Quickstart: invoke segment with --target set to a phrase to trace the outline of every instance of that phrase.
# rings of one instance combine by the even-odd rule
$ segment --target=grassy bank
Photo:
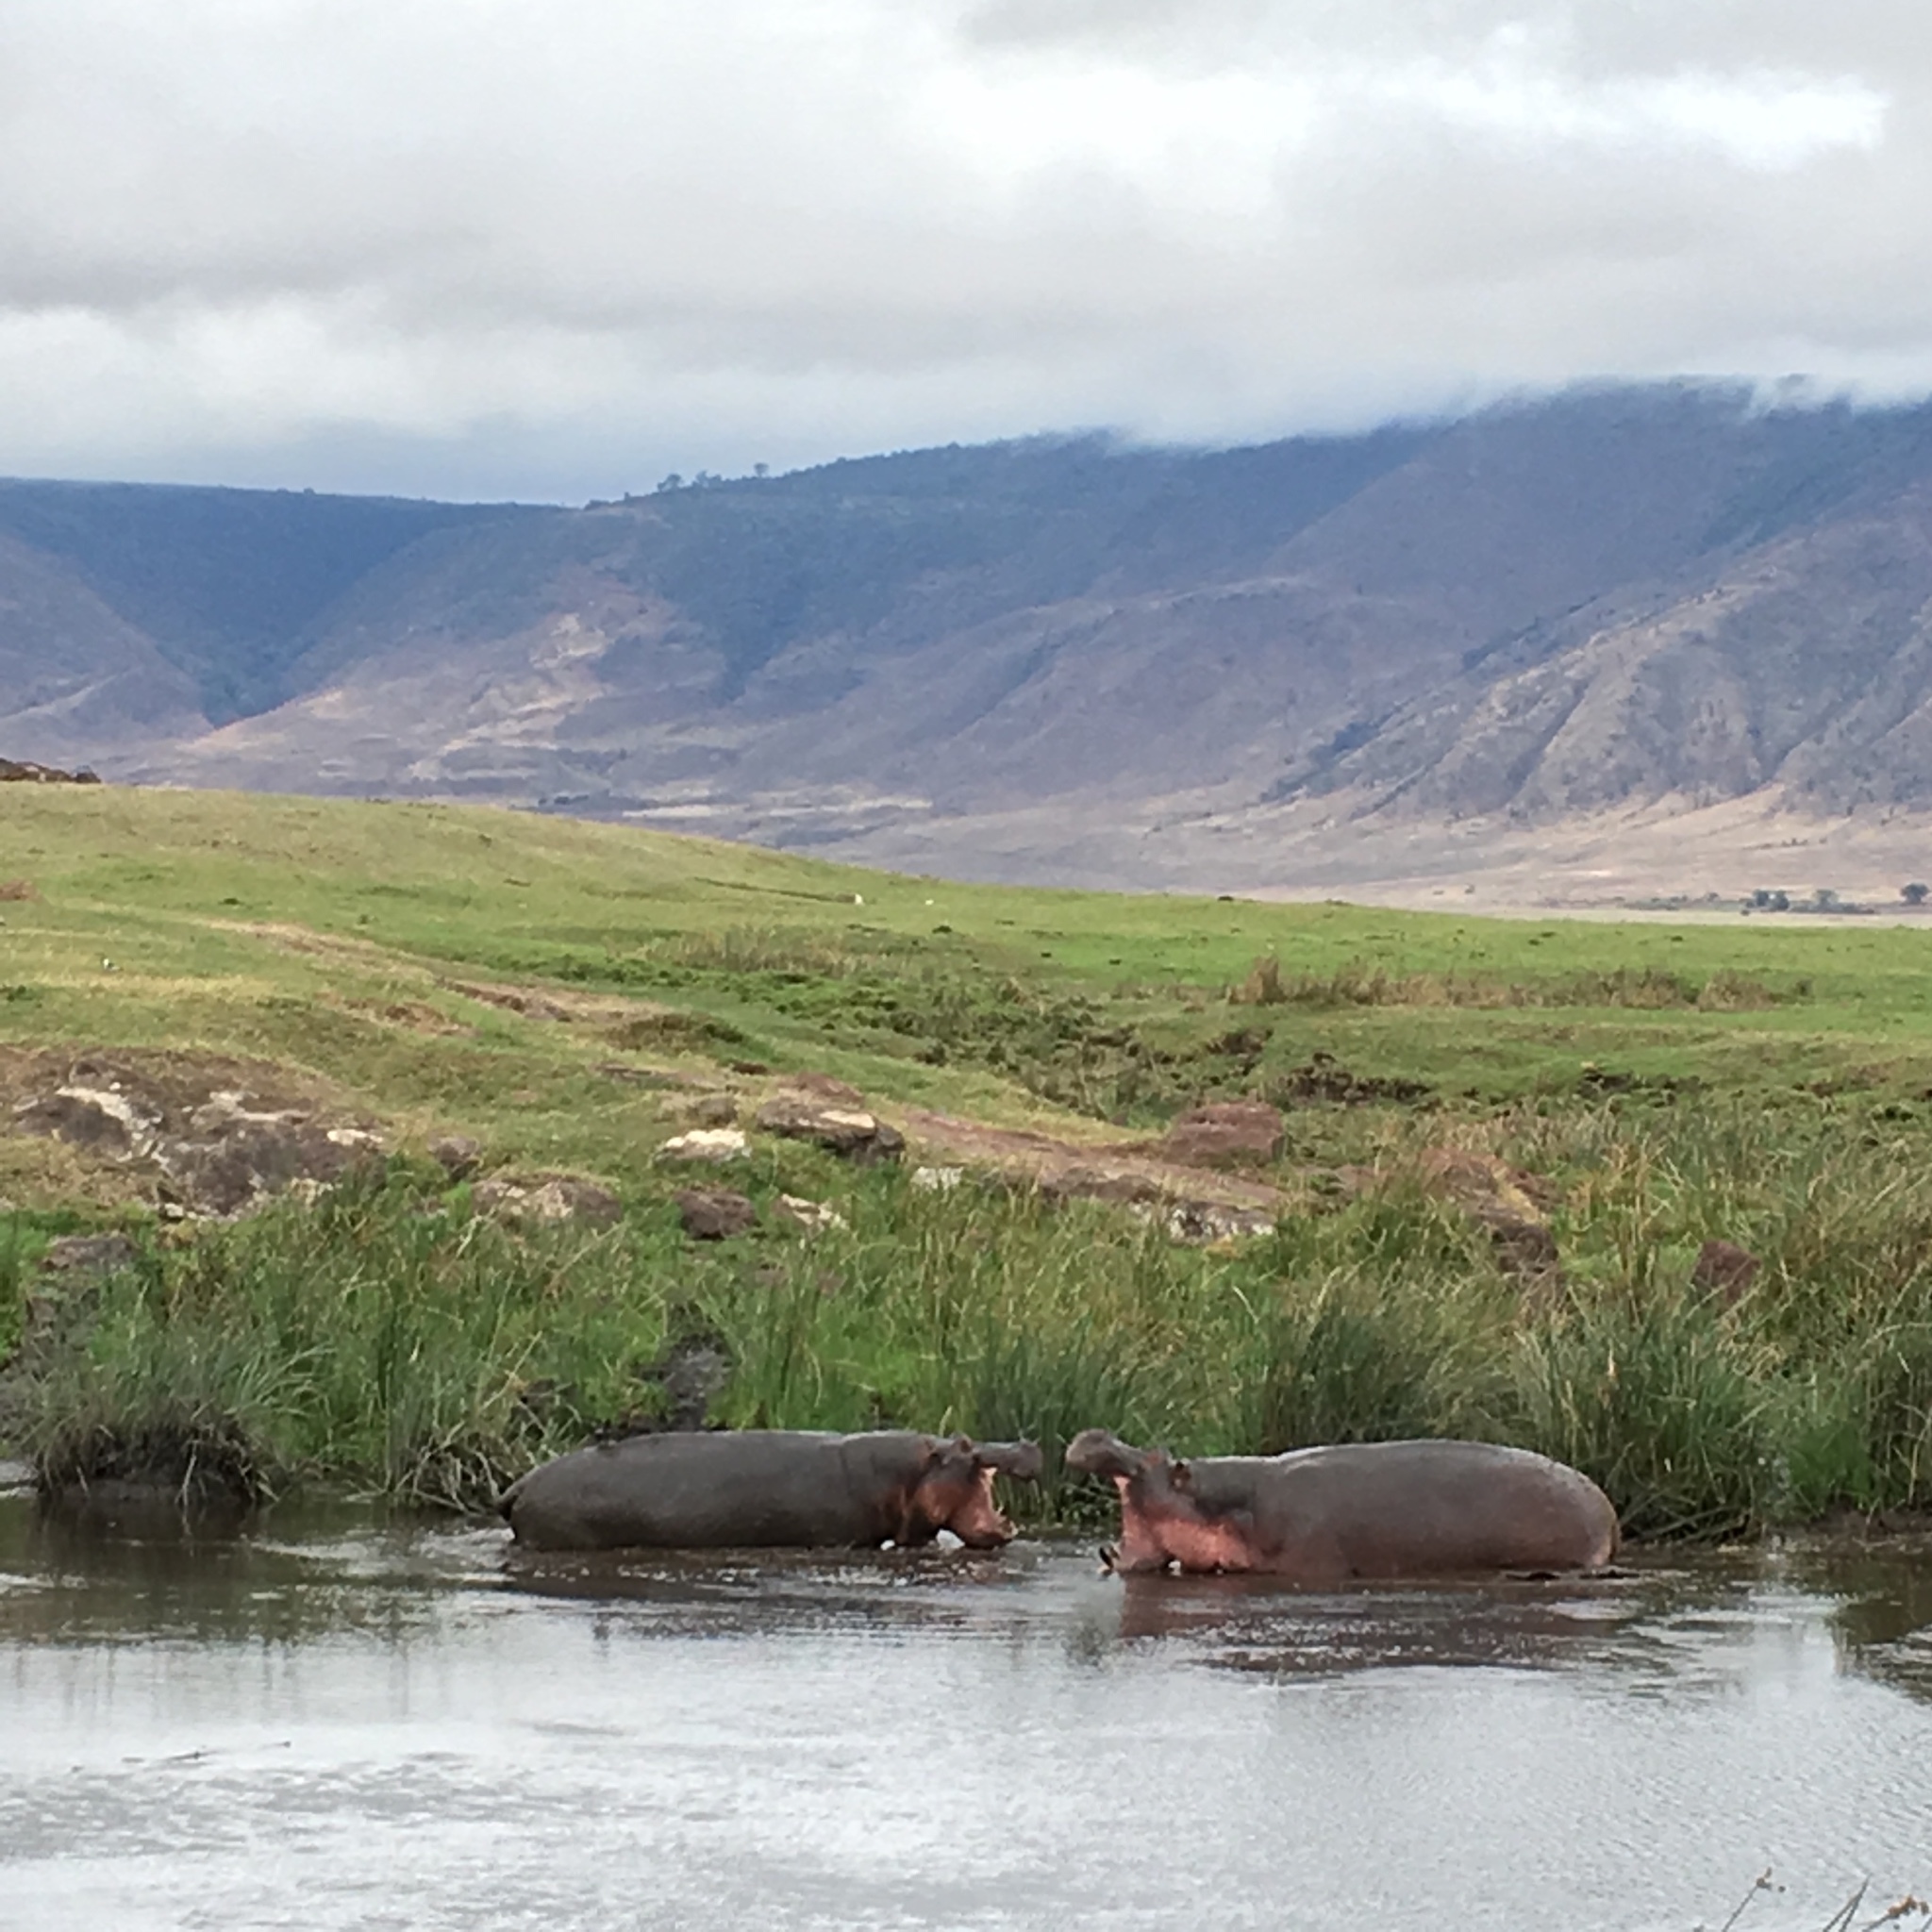
[[[60,1468],[106,1468],[131,1443],[199,1442],[271,1488],[317,1479],[402,1497],[475,1504],[537,1458],[659,1408],[678,1349],[702,1343],[728,1364],[714,1421],[838,1427],[894,1424],[1061,1441],[1092,1422],[1195,1454],[1425,1432],[1486,1436],[1548,1450],[1597,1476],[1640,1535],[1728,1535],[1825,1512],[1932,1506],[1932,989],[1921,930],[1498,922],[1385,911],[960,887],[613,827],[452,808],[12,788],[1,802],[0,1053],[108,1045],[271,1061],[379,1123],[394,1154],[383,1178],[232,1223],[165,1226],[138,1167],[0,1129],[0,1433]],[[807,1068],[854,1081],[885,1111],[914,1105],[1089,1143],[1151,1131],[1201,1097],[1268,1098],[1288,1114],[1278,1232],[1225,1250],[1185,1247],[1124,1210],[974,1183],[939,1194],[795,1145],[763,1142],[732,1184],[830,1201],[850,1225],[808,1240],[776,1225],[716,1245],[686,1240],[653,1150],[681,1121],[659,1074],[753,1088]],[[449,1130],[479,1139],[488,1169],[572,1168],[608,1182],[626,1210],[615,1228],[521,1230],[477,1216],[421,1151]],[[1429,1154],[1491,1156],[1541,1183],[1561,1276],[1517,1275],[1480,1218],[1425,1185]],[[37,1260],[51,1234],[114,1225],[135,1236],[142,1260],[98,1282],[43,1276]],[[1733,1299],[1691,1285],[1700,1242],[1741,1242],[1763,1265]],[[1086,1507],[1054,1481],[1024,1507],[1051,1519]]]
[[[1485,1437],[1545,1450],[1594,1474],[1638,1536],[1733,1535],[1847,1507],[1870,1510],[1932,1506],[1932,1175],[1905,1141],[1845,1146],[1827,1114],[1780,1120],[1738,1108],[1518,1115],[1496,1125],[1500,1148],[1576,1178],[1558,1227],[1566,1278],[1526,1292],[1466,1217],[1392,1178],[1374,1193],[1224,1253],[1181,1246],[1116,1209],[975,1187],[923,1193],[892,1172],[847,1176],[838,1197],[849,1230],[691,1245],[667,1207],[641,1206],[614,1230],[520,1235],[469,1215],[463,1189],[437,1191],[421,1170],[201,1233],[83,1292],[35,1349],[22,1435],[57,1470],[88,1466],[104,1438],[193,1436],[245,1445],[248,1466],[271,1488],[318,1478],[400,1497],[477,1506],[532,1461],[661,1407],[663,1369],[680,1343],[706,1342],[729,1363],[711,1417],[728,1424],[836,1427],[907,1425],[1038,1437],[1051,1452],[1093,1421],[1197,1455],[1424,1433]],[[1690,1285],[1696,1244],[1715,1225],[1751,1237],[1764,1268],[1734,1301]],[[1083,1507],[1053,1478],[1023,1512],[1059,1520]]]

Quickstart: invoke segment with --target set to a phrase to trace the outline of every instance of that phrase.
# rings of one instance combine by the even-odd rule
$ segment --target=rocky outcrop
[[[476,1183],[471,1195],[476,1212],[531,1224],[554,1224],[581,1221],[591,1225],[609,1225],[622,1218],[622,1202],[612,1190],[575,1174],[550,1173],[521,1176],[497,1176]]]
[[[0,1065],[0,1092],[8,1096],[7,1119],[15,1132],[56,1138],[92,1161],[130,1171],[163,1211],[229,1217],[295,1185],[328,1186],[381,1153],[382,1140],[370,1123],[329,1107],[315,1093],[303,1091],[287,1069],[192,1053],[116,1049],[72,1056],[42,1052],[8,1056]]]

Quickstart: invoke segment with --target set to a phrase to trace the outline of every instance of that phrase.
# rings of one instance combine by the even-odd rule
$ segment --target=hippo
[[[949,1439],[906,1431],[850,1434],[748,1430],[643,1435],[575,1451],[533,1470],[509,1488],[499,1505],[520,1542],[543,1550],[666,1548],[919,1546],[948,1529],[971,1549],[997,1549],[1015,1534],[992,1497],[994,1473],[1028,1482],[1040,1476],[1043,1458],[1034,1442],[977,1443],[964,1434]]]
[[[1319,1446],[1275,1456],[1210,1457],[1191,1462],[1128,1445],[1102,1428],[1077,1435],[1065,1453],[1069,1469],[1112,1479],[1123,1502],[1121,1544],[1102,1557],[1118,1572],[1266,1573],[1314,1585],[1523,1570],[1594,1570],[1608,1564],[1621,1541],[1615,1508],[1592,1481],[1574,1470],[1533,1452],[1486,1443],[1432,1440]]]

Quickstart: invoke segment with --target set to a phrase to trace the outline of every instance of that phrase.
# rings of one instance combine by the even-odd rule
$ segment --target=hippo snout
[[[1130,1479],[1145,1471],[1147,1454],[1123,1442],[1109,1431],[1100,1428],[1089,1428],[1077,1435],[1067,1447],[1064,1459],[1067,1468],[1076,1473],[1116,1479]]]

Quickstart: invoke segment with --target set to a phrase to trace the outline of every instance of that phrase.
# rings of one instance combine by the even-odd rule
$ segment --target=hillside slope
[[[1151,884],[1203,876],[1241,886],[1401,875],[1404,850],[1474,824],[1565,831],[1603,818],[1750,802],[1799,818],[1932,808],[1925,753],[1932,679],[1922,614],[1932,595],[1932,410],[1760,409],[1721,389],[1588,391],[1441,425],[1214,453],[1124,449],[1095,438],[917,452],[553,511],[278,497],[195,508],[221,541],[184,541],[172,577],[125,501],[98,494],[62,525],[0,489],[1,570],[51,572],[73,601],[82,662],[49,697],[28,674],[47,653],[0,633],[0,708],[15,757],[93,754],[111,775],[356,793],[464,796],[675,824],[968,874]],[[97,735],[92,746],[51,735],[63,692]]]

